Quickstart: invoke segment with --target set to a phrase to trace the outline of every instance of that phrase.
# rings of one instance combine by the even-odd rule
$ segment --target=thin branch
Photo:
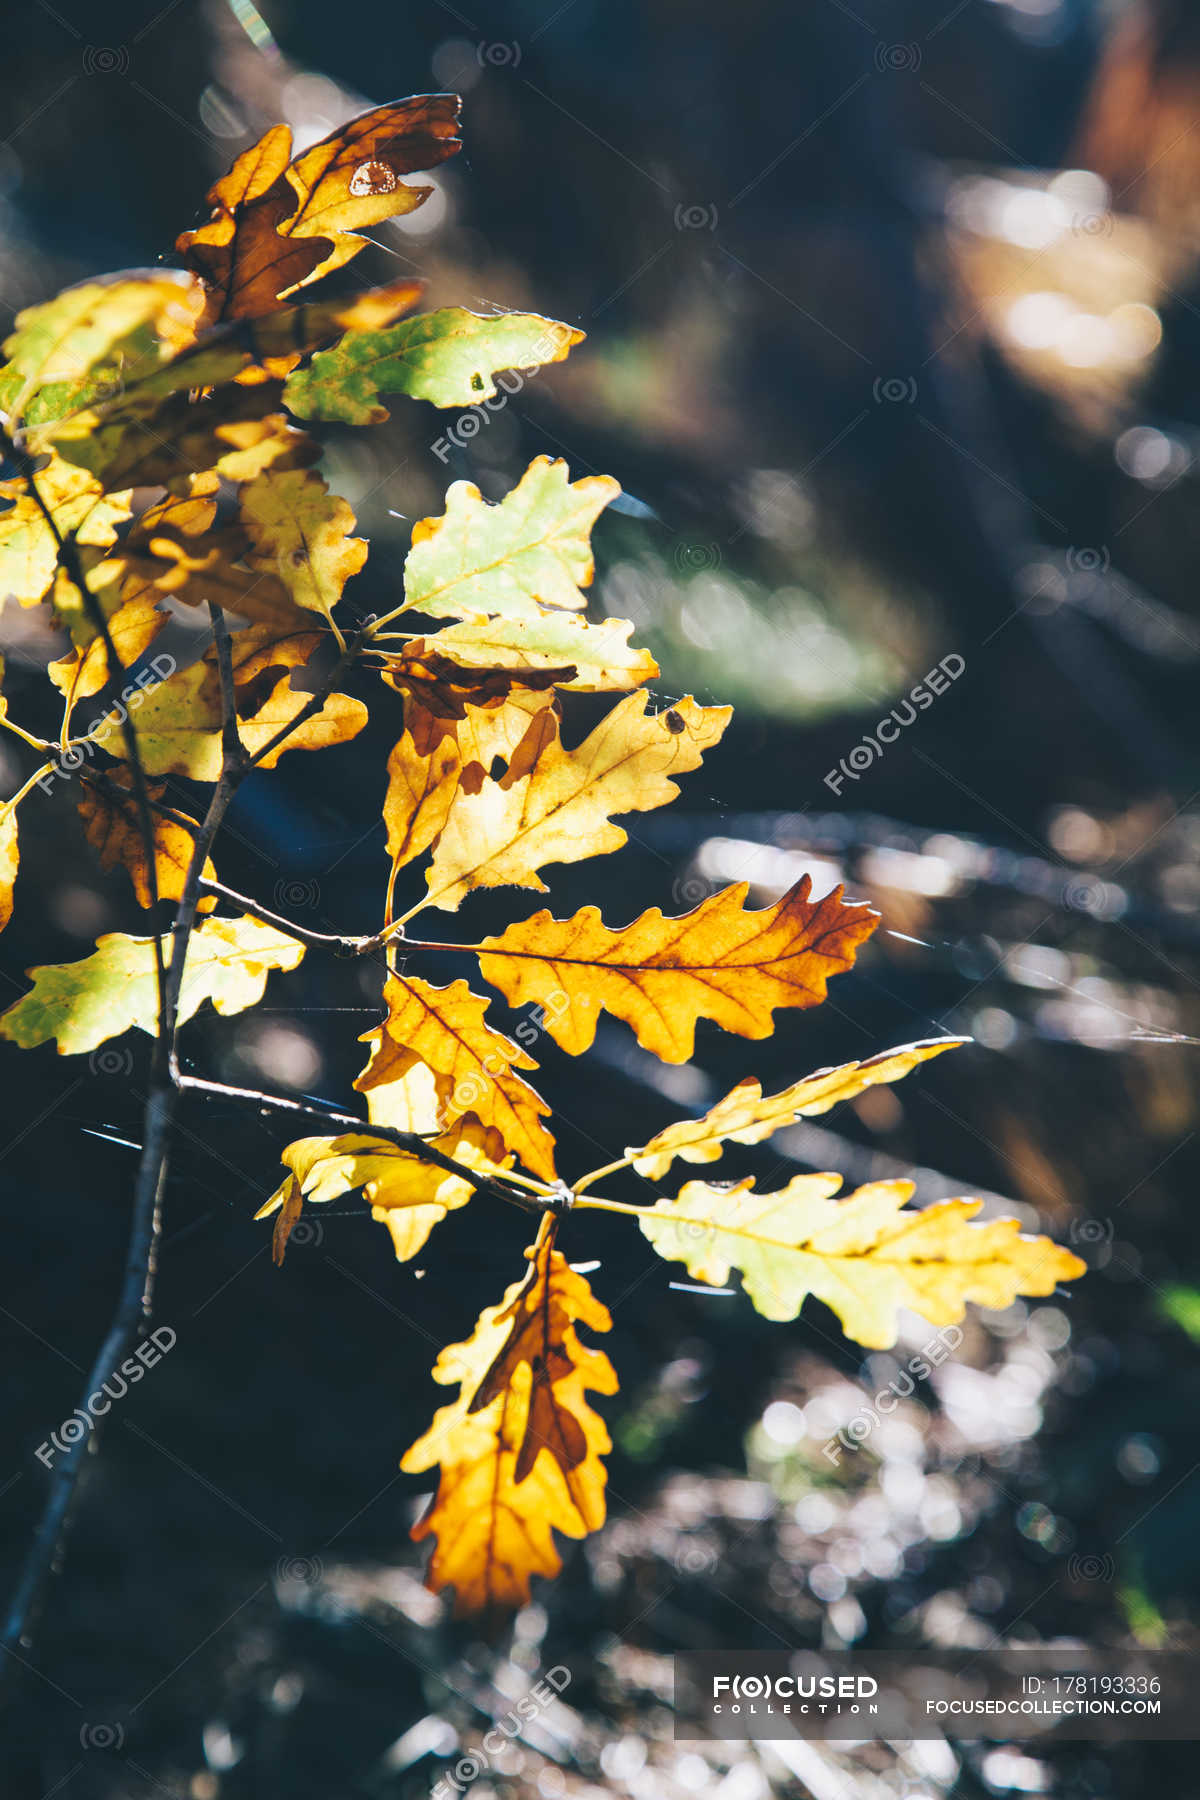
[[[312,948],[333,950],[337,954],[345,956],[359,956],[376,947],[374,938],[319,932],[299,925],[273,912],[253,898],[243,895],[216,879],[202,876],[200,885],[204,892],[214,895],[285,934]]]
[[[220,607],[209,601],[208,608],[213,629],[222,699],[222,740],[223,762],[228,769],[240,768],[245,760],[245,753],[239,733],[230,635],[224,614]]]
[[[558,1192],[547,1191],[542,1199],[505,1186],[501,1178],[483,1175],[440,1151],[417,1134],[373,1123],[343,1112],[328,1103],[294,1099],[180,1074],[175,1078],[178,1089],[234,1101],[259,1109],[319,1120],[344,1132],[377,1138],[470,1184],[477,1192],[506,1200],[528,1211],[541,1212],[558,1209],[562,1204]]]
[[[216,879],[202,875],[201,888],[311,948],[331,950],[340,956],[355,957],[376,953],[386,943],[401,943],[406,951],[410,949],[479,954],[484,946],[467,944],[439,943],[412,940],[393,926],[372,934],[361,935],[319,932],[298,924],[274,912],[253,898],[242,894]]]
[[[222,693],[222,768],[202,823],[186,822],[193,835],[193,847],[173,930],[168,966],[160,934],[154,940],[159,1007],[124,1276],[112,1322],[91,1368],[82,1397],[83,1408],[128,1353],[137,1330],[150,1316],[173,1114],[181,1088],[247,1101],[259,1108],[317,1117],[360,1131],[364,1122],[326,1109],[181,1077],[176,1045],[180,997],[206,861],[214,839],[243,778],[317,711],[356,653],[370,622],[346,646],[328,677],[299,713],[250,759],[238,734],[231,652],[224,615],[210,604]],[[3,1643],[14,1654],[5,1660],[4,1674],[21,1667],[20,1646],[28,1643],[48,1580],[61,1555],[85,1454],[98,1440],[94,1434],[69,1447],[52,1471],[48,1493],[4,1624]],[[76,542],[62,533],[35,480],[34,461],[0,423],[0,443],[20,468],[56,543],[59,563],[78,590],[92,626],[105,643],[110,678],[125,676],[103,609],[88,587]],[[542,1201],[462,1166],[413,1135],[379,1127],[373,1133],[467,1181],[473,1187],[535,1211],[563,1205],[557,1192]],[[127,714],[121,722],[136,796],[152,906],[159,901],[154,830],[149,794],[136,734]]]

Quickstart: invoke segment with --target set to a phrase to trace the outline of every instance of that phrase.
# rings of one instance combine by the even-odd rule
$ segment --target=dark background
[[[680,1293],[639,1235],[595,1215],[570,1221],[564,1239],[614,1313],[611,1520],[507,1635],[486,1644],[424,1594],[408,1529],[429,1486],[395,1467],[442,1397],[425,1371],[521,1269],[522,1221],[472,1204],[403,1267],[359,1203],[333,1204],[276,1272],[255,1209],[276,1182],[279,1124],[192,1106],[172,1165],[156,1314],[179,1341],[108,1425],[8,1723],[13,1794],[342,1797],[426,1794],[546,1666],[572,1671],[565,1702],[475,1782],[476,1794],[686,1796],[1191,1793],[1189,1746],[676,1748],[669,1737],[670,1653],[680,1647],[860,1646],[962,1653],[1068,1635],[1105,1649],[1118,1669],[1138,1646],[1195,1652],[1200,1272],[1195,1213],[1200,744],[1195,715],[1200,30],[1184,4],[1105,8],[1083,0],[967,0],[959,5],[493,4],[481,20],[448,5],[176,4],[28,7],[9,25],[0,77],[0,306],[10,315],[89,272],[158,261],[236,152],[279,117],[310,142],[366,104],[444,86],[464,92],[464,154],[438,174],[439,197],[353,264],[362,282],[422,272],[433,304],[529,306],[585,327],[589,342],[469,435],[416,404],[370,434],[329,433],[329,472],[373,546],[350,600],[362,613],[395,604],[411,520],[437,510],[448,477],[468,476],[496,498],[539,452],[616,475],[632,500],[597,526],[598,606],[635,621],[663,664],[658,694],[737,703],[736,725],[668,814],[637,817],[622,856],[553,874],[555,913],[594,900],[612,924],[745,876],[761,905],[809,865],[836,866],[885,926],[820,1012],[784,1016],[767,1044],[700,1034],[693,1068],[661,1070],[614,1024],[585,1067],[538,1046],[570,1172],[606,1159],[750,1072],[779,1087],[810,1069],[949,1029],[978,1043],[733,1165],[770,1177],[832,1165],[854,1180],[917,1168],[920,1199],[982,1191],[1095,1265],[1069,1295],[973,1317],[951,1366],[835,1470],[820,1449],[931,1332],[919,1326],[890,1359],[847,1346],[823,1308],[771,1327],[741,1300]],[[72,1409],[120,1281],[145,1053],[124,1044],[89,1060],[6,1053],[0,1171],[7,1225],[5,1563],[15,1570],[46,1482],[34,1450]],[[400,702],[373,696],[372,728],[352,745],[247,785],[220,866],[224,880],[318,928],[364,931],[379,921],[385,870],[378,810]],[[184,1040],[196,1071],[349,1100],[381,973],[312,955],[245,1020],[197,1019]],[[67,788],[23,819],[24,861],[2,967],[14,998],[28,964],[83,955],[99,930],[137,928],[126,889],[90,868]],[[836,796],[823,780],[936,660],[965,659],[954,688]],[[44,625],[11,605],[3,623],[12,710],[36,729],[52,718],[33,663]],[[501,893],[463,908],[467,936],[527,911]],[[8,792],[29,770],[16,740],[2,747]]]

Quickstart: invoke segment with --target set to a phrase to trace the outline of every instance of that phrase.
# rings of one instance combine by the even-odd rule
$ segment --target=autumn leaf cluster
[[[687,1062],[701,1020],[749,1040],[769,1037],[779,1009],[814,1007],[871,934],[877,915],[836,891],[815,899],[808,878],[761,911],[735,883],[679,918],[651,906],[627,925],[606,923],[594,905],[561,919],[542,907],[474,945],[432,945],[411,928],[418,915],[452,914],[478,889],[546,891],[545,870],[621,849],[623,817],[670,803],[726,730],[729,708],[652,697],[657,668],[624,619],[586,617],[594,527],[618,484],[540,456],[495,504],[464,480],[449,487],[442,512],[415,525],[394,607],[364,622],[344,596],[369,554],[350,505],[321,478],[313,422],[371,426],[403,398],[462,408],[494,394],[497,373],[563,360],[584,335],[573,326],[526,313],[422,312],[415,280],[327,299],[307,292],[362,251],[366,228],[421,205],[429,188],[405,180],[457,151],[457,101],[443,94],[371,110],[296,157],[285,125],[266,133],[208,193],[209,217],[177,238],[178,266],[86,282],[18,316],[0,370],[6,473],[0,484],[0,594],[49,615],[62,641],[46,672],[62,702],[56,741],[2,716],[38,763],[0,814],[0,927],[11,917],[21,827],[40,787],[73,781],[81,835],[104,867],[124,869],[141,931],[107,933],[81,961],[29,970],[30,990],[0,1017],[0,1034],[16,1045],[83,1054],[130,1030],[158,1041],[206,1005],[232,1015],[261,1001],[269,978],[322,951],[318,936],[223,887],[212,797],[223,783],[356,737],[372,712],[392,725],[378,909],[366,931],[335,946],[379,960],[382,1021],[367,1034],[358,1128],[296,1139],[283,1151],[284,1179],[266,1204],[279,1262],[302,1210],[360,1191],[400,1261],[413,1258],[450,1211],[498,1196],[541,1216],[524,1273],[436,1363],[434,1381],[457,1391],[402,1462],[412,1474],[440,1468],[436,1497],[415,1535],[435,1539],[429,1577],[466,1611],[518,1605],[561,1564],[555,1533],[578,1539],[603,1523],[608,1432],[589,1396],[616,1393],[613,1365],[579,1333],[607,1331],[610,1315],[555,1242],[589,1206],[630,1215],[655,1253],[716,1285],[738,1270],[746,1297],[767,1319],[792,1320],[813,1295],[865,1346],[893,1344],[902,1307],[947,1325],[972,1301],[997,1308],[1081,1272],[1074,1256],[1004,1220],[974,1223],[978,1200],[911,1209],[909,1184],[880,1181],[838,1200],[836,1176],[798,1175],[777,1193],[700,1177],[664,1194],[660,1184],[911,1070],[958,1040],[915,1044],[809,1076],[771,1096],[744,1080],[700,1118],[673,1123],[593,1171],[564,1171],[530,1048],[507,1034],[495,1000],[461,976],[441,986],[415,971],[423,948],[452,949],[509,1008],[530,1006],[557,1052],[582,1056],[606,1012],[663,1062]],[[213,628],[183,663],[154,649],[171,622],[198,612]],[[563,720],[574,694],[612,697],[598,723],[572,747]],[[600,1193],[629,1169],[655,1190],[648,1207]],[[161,904],[177,908],[175,932],[161,927]]]

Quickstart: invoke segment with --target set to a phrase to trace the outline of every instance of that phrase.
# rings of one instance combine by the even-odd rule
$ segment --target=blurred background
[[[110,1800],[422,1796],[446,1776],[485,1796],[864,1800],[1196,1791],[1189,1746],[674,1744],[670,1653],[683,1647],[863,1646],[907,1655],[1081,1639],[1120,1659],[1133,1646],[1195,1651],[1200,1592],[1200,1242],[1194,1221],[1200,1106],[1200,732],[1194,699],[1200,644],[1200,16],[1183,0],[812,0],[811,5],[495,0],[474,19],[454,5],[221,0],[99,5],[32,0],[10,24],[0,74],[0,315],[12,314],[88,273],[163,259],[234,155],[281,118],[306,145],[366,105],[435,88],[463,93],[465,146],[421,211],[378,229],[354,279],[424,275],[432,303],[532,308],[585,327],[587,344],[488,411],[447,415],[410,403],[372,433],[329,432],[327,470],[373,547],[349,598],[363,613],[394,604],[410,529],[460,476],[498,498],[537,453],[618,476],[627,498],[597,526],[597,607],[634,620],[663,665],[658,694],[736,703],[735,727],[667,814],[639,816],[624,854],[552,875],[554,912],[595,901],[613,924],[654,903],[680,912],[733,878],[766,904],[805,870],[879,906],[884,925],[827,1004],[753,1045],[701,1028],[694,1065],[660,1067],[613,1022],[585,1075],[542,1040],[544,1089],[562,1112],[566,1170],[604,1160],[752,1072],[777,1088],[813,1068],[949,1031],[975,1044],[739,1160],[762,1177],[835,1167],[849,1182],[915,1170],[920,1201],[966,1191],[1071,1244],[1093,1267],[1070,1294],[971,1317],[955,1355],[835,1465],[824,1454],[932,1332],[915,1321],[893,1355],[861,1352],[814,1303],[795,1326],[768,1326],[739,1298],[682,1293],[642,1239],[595,1215],[563,1239],[614,1313],[610,1522],[500,1638],[449,1622],[406,1535],[429,1487],[396,1465],[441,1398],[425,1371],[520,1270],[521,1224],[474,1206],[444,1223],[418,1265],[399,1266],[364,1207],[335,1204],[296,1234],[281,1273],[252,1214],[276,1182],[279,1124],[192,1107],[171,1176],[156,1315],[179,1342],[108,1426],[20,1693],[6,1792]],[[5,1053],[5,1572],[15,1570],[45,1487],[34,1449],[71,1410],[120,1281],[145,1060],[123,1045],[86,1060]],[[383,764],[400,722],[382,703],[361,739],[246,784],[220,868],[224,881],[319,929],[368,930],[381,917]],[[346,1101],[378,1008],[379,971],[314,956],[245,1020],[198,1019],[185,1038],[196,1071]],[[83,956],[99,930],[137,928],[126,888],[89,865],[64,783],[26,842],[2,985],[15,998],[28,964]],[[15,716],[43,729],[42,621],[10,610],[1,627]],[[479,1753],[488,1727],[555,1664],[571,1683],[497,1758]],[[502,893],[463,908],[468,936],[518,916]],[[908,723],[910,689],[940,662],[955,678]],[[6,794],[29,770],[8,741],[0,755]]]

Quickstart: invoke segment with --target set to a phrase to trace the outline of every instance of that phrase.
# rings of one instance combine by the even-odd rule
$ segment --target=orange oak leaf
[[[427,1579],[433,1589],[454,1588],[456,1614],[513,1609],[529,1600],[532,1575],[555,1576],[562,1566],[553,1532],[580,1539],[604,1523],[606,1474],[601,1458],[612,1447],[604,1423],[586,1399],[587,1391],[615,1394],[618,1380],[606,1355],[581,1343],[575,1323],[605,1332],[612,1321],[583,1278],[571,1271],[546,1235],[528,1254],[532,1264],[524,1280],[511,1286],[500,1305],[484,1311],[470,1340],[444,1350],[432,1371],[442,1385],[462,1384],[458,1399],[438,1411],[428,1432],[409,1449],[400,1467],[413,1474],[441,1465],[440,1485],[431,1508],[413,1531],[413,1539],[436,1538]]]
[[[667,918],[655,907],[619,931],[605,927],[597,908],[590,906],[563,921],[544,910],[482,942],[480,970],[514,1007],[564,995],[547,1014],[545,1027],[565,1051],[578,1055],[591,1046],[601,1009],[627,1022],[643,1047],[667,1062],[684,1062],[692,1057],[696,1022],[707,1017],[726,1030],[753,1039],[771,1035],[775,1007],[810,1007],[825,999],[827,978],[851,967],[858,947],[878,924],[878,914],[865,904],[845,903],[841,886],[818,902],[810,901],[811,880],[807,875],[776,904],[761,911],[745,909],[748,884],[738,883],[714,895],[682,918]]]
[[[287,125],[275,125],[255,146],[243,153],[207,196],[214,211],[206,224],[180,234],[175,249],[210,288],[209,318],[253,317],[274,311],[284,295],[344,265],[366,246],[361,229],[419,206],[432,190],[403,183],[402,175],[434,167],[461,148],[456,134],[459,104],[456,95],[432,95],[413,98],[364,112],[291,161],[292,137]]]
[[[371,1061],[356,1085],[363,1091],[393,1083],[420,1062],[433,1072],[440,1102],[442,1129],[467,1113],[498,1131],[506,1148],[516,1154],[533,1174],[554,1180],[553,1138],[541,1121],[551,1110],[517,1072],[538,1067],[525,1051],[485,1021],[489,1000],[473,993],[463,979],[441,989],[417,977],[392,976],[384,987],[387,1021],[361,1038],[372,1045]]]

